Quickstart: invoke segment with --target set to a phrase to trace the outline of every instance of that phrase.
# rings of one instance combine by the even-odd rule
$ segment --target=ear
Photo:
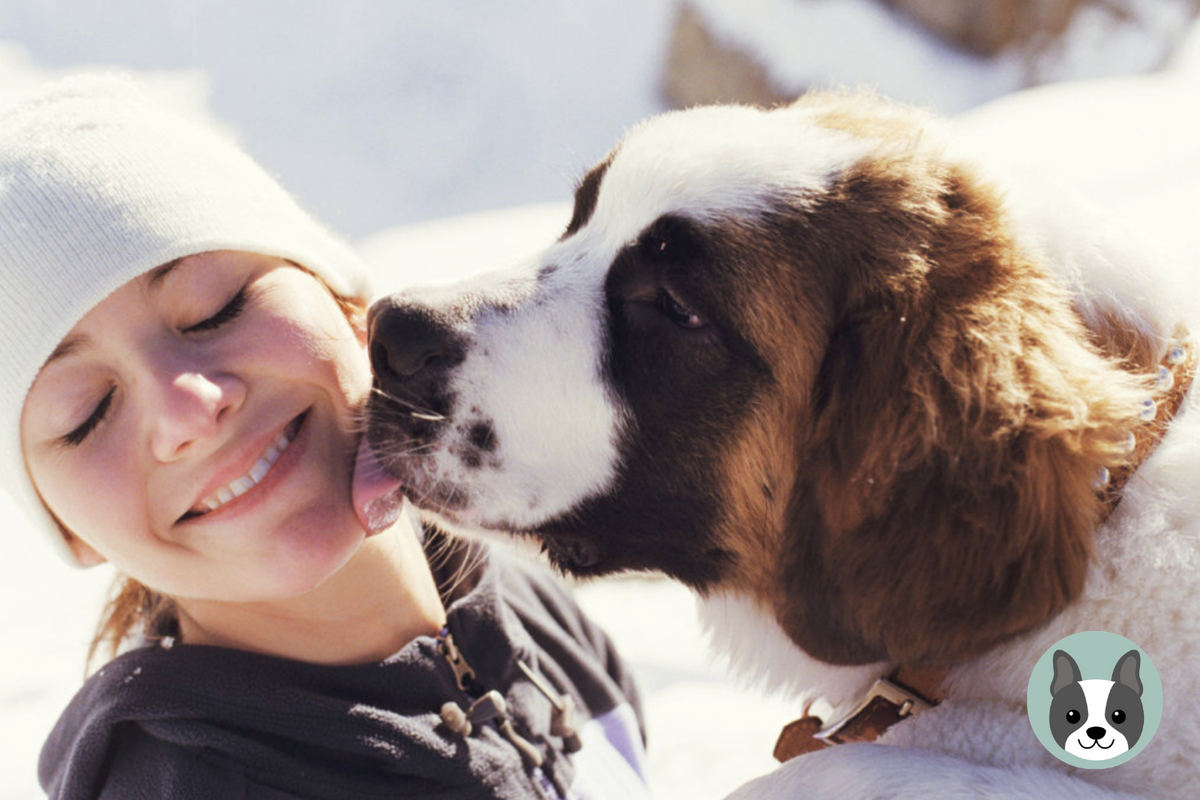
[[[1140,676],[1140,653],[1136,650],[1131,650],[1119,659],[1112,676],[1112,681],[1123,685],[1131,689],[1139,696],[1143,693],[1143,686]]]
[[[808,528],[795,531],[810,559],[798,569],[825,587],[824,609],[811,602],[805,613],[817,614],[858,642],[856,658],[905,664],[957,661],[1048,620],[1081,592],[1102,505],[1093,484],[1102,467],[1122,463],[1144,389],[1140,381],[1097,354],[1069,302],[1040,266],[1029,261],[1008,233],[996,193],[975,183],[969,172],[944,165],[923,176],[921,164],[885,162],[847,176],[840,214],[860,228],[842,309],[814,384],[813,435],[800,446]],[[818,623],[795,619],[795,628],[811,632]]]
[[[1056,650],[1052,658],[1053,668],[1053,678],[1050,690],[1052,696],[1056,695],[1063,689],[1082,680],[1081,673],[1076,663],[1070,655],[1062,650]]]
[[[64,533],[69,548],[79,566],[87,569],[107,562],[106,558],[84,541],[73,534]]]

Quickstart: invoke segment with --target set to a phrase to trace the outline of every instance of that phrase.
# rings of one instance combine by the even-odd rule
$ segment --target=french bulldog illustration
[[[1142,733],[1145,717],[1141,698],[1143,686],[1140,676],[1140,654],[1135,648],[1121,656],[1113,671],[1111,680],[1097,679],[1084,680],[1074,659],[1065,650],[1057,650],[1053,657],[1053,678],[1051,688],[1050,727],[1054,740],[1069,754],[1092,761],[1108,760],[1133,748]]]

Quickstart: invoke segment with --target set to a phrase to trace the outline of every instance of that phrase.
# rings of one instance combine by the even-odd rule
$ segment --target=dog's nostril
[[[411,378],[427,368],[434,365],[440,358],[439,353],[432,349],[404,348],[390,347],[376,342],[372,347],[371,359],[377,374],[403,379]]]
[[[1096,726],[1086,728],[1086,733],[1089,738],[1097,741],[1104,738],[1106,732],[1104,728]]]
[[[393,374],[391,369],[389,356],[387,347],[378,342],[372,341],[369,346],[369,358],[372,369],[377,377],[393,379],[399,376]]]
[[[453,332],[429,310],[419,306],[390,304],[384,305],[372,309],[369,350],[371,365],[377,377],[382,379],[407,382],[419,375],[435,373],[439,369],[450,366],[451,355],[455,348]]]

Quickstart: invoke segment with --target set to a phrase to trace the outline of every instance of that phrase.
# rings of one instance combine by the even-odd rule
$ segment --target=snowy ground
[[[495,267],[516,261],[562,229],[572,181],[614,142],[624,127],[659,109],[657,82],[670,16],[671,0],[608,0],[588,4],[530,0],[442,4],[299,0],[92,4],[82,0],[1,0],[0,5],[0,103],[35,83],[87,66],[105,65],[138,70],[179,103],[214,113],[314,211],[361,245],[388,285]],[[1200,79],[1200,37],[1192,33],[1188,77],[1069,86],[1027,94],[976,119],[975,134],[1040,165],[1181,255],[1181,264],[1200,265]],[[579,598],[612,632],[641,677],[650,725],[652,778],[663,798],[714,798],[771,766],[770,749],[779,726],[797,713],[788,703],[739,686],[707,661],[688,593],[664,581],[622,580],[583,586]],[[1021,77],[1004,63],[983,63],[954,54],[861,0],[803,5],[774,0],[705,0],[699,4],[737,40],[762,51],[780,74],[804,83],[873,83],[893,94],[955,113],[1014,89]],[[109,575],[67,569],[33,536],[0,495],[0,630],[11,654],[0,669],[0,800],[37,797],[33,768],[41,738],[82,677],[83,653]],[[1146,40],[1127,33],[1099,42],[1091,29],[1081,32],[1077,55],[1062,62],[1060,77],[1141,71],[1148,65]],[[788,41],[809,43],[772,58]],[[796,37],[777,42],[785,27]]]

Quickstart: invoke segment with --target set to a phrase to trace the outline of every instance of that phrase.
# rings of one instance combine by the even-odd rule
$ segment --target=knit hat
[[[134,277],[183,256],[219,249],[246,251],[289,259],[316,273],[342,296],[369,298],[368,271],[353,251],[322,228],[261,168],[226,138],[199,122],[183,118],[153,104],[130,77],[96,75],[59,81],[0,114],[0,482],[35,524],[47,530],[71,563],[75,560],[33,489],[21,453],[19,423],[26,395],[39,370],[65,335],[93,306]]]

